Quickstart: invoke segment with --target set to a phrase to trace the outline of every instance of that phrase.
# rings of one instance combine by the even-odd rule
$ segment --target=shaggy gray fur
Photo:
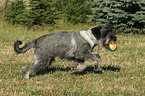
[[[77,67],[70,70],[70,73],[82,72],[85,70],[86,66],[84,63],[85,61],[89,59],[93,60],[95,65],[94,69],[95,69],[97,72],[100,67],[101,69],[100,57],[98,54],[92,53],[92,49],[96,46],[94,45],[99,45],[100,47],[103,51],[106,50],[105,46],[103,45],[107,45],[109,41],[116,41],[116,35],[115,37],[112,33],[113,31],[113,27],[111,24],[107,24],[102,26],[97,26],[88,30],[84,31],[72,32],[61,32],[50,34],[45,35],[30,42],[25,44],[24,47],[20,48],[19,47],[20,43],[21,44],[23,43],[20,41],[16,41],[14,45],[14,49],[16,53],[21,54],[19,53],[24,53],[30,49],[30,48],[34,48],[34,64],[29,66],[23,67],[22,70],[24,79],[25,78],[29,79],[29,76],[35,73],[46,70],[51,64],[54,61],[55,57],[58,57],[62,59],[65,58],[65,59],[74,60],[77,62]]]

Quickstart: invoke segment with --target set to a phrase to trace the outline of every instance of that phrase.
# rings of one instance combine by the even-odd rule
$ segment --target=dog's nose
[[[115,38],[113,38],[113,41],[117,41],[117,39]]]

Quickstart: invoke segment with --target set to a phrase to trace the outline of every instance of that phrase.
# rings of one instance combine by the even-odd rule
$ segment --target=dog
[[[101,59],[99,55],[92,52],[94,47],[97,45],[99,46],[99,49],[103,50],[101,51],[106,51],[108,48],[108,44],[111,42],[115,42],[117,41],[117,37],[113,34],[114,29],[112,24],[104,24],[106,25],[96,26],[88,30],[78,31],[68,32],[66,31],[49,34],[42,36],[32,41],[27,43],[21,48],[19,48],[19,45],[21,45],[23,41],[17,40],[14,45],[14,49],[17,54],[25,53],[27,51],[31,48],[34,48],[34,64],[29,66],[23,67],[22,70],[22,77],[27,79],[34,73],[39,73],[39,72],[47,70],[47,69],[55,59],[55,57],[59,57],[61,59],[65,59],[74,60],[76,63],[76,67],[71,69],[69,72],[72,74],[75,73],[79,73],[84,71],[86,67],[85,62],[85,61],[90,59],[94,61],[94,70],[97,71],[100,69],[101,69]]]

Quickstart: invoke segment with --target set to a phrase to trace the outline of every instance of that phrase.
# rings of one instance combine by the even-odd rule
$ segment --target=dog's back
[[[16,53],[21,54],[19,53],[24,53],[29,50],[29,49],[33,47],[34,49],[34,54],[36,54],[42,57],[46,57],[44,58],[51,57],[57,57],[55,56],[62,58],[74,58],[75,55],[74,54],[78,53],[80,50],[80,52],[84,51],[86,46],[88,50],[88,47],[90,47],[88,42],[84,40],[85,39],[81,36],[79,31],[77,32],[67,32],[63,31],[65,32],[61,32],[50,34],[45,35],[38,38],[28,43],[26,43],[24,47],[20,48],[19,47],[20,43],[21,45],[22,43],[21,41],[17,41],[14,46],[14,48],[16,52]],[[82,54],[81,52],[80,54],[78,55]]]
[[[54,57],[59,56],[57,57],[64,58],[73,58],[75,53],[78,53],[76,52],[81,50],[83,51],[81,47],[86,46],[85,44],[90,45],[81,37],[79,32],[57,32],[59,33],[50,34],[43,36],[35,40],[35,53],[38,53],[42,55],[40,56],[44,56],[47,57],[48,55]]]

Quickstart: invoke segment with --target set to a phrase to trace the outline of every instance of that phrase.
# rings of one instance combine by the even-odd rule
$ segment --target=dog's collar
[[[94,46],[97,42],[97,40],[94,35],[93,35],[91,30],[86,30],[88,31],[80,31],[80,35],[92,46],[90,47],[94,47]]]

